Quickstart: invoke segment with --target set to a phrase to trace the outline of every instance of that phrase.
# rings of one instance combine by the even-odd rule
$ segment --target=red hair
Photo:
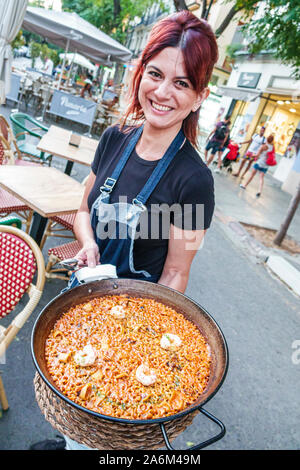
[[[138,92],[145,65],[155,56],[164,49],[168,47],[172,47],[179,48],[183,54],[186,71],[190,81],[195,91],[199,94],[207,86],[215,64],[218,58],[218,48],[215,36],[211,28],[206,21],[199,19],[189,11],[180,11],[161,20],[152,28],[149,39],[137,63],[135,71],[132,79],[131,88],[129,96],[130,103],[125,114],[122,127],[124,126],[128,117],[131,116],[133,121],[141,121],[144,117],[143,110],[138,99]],[[185,135],[190,142],[197,147],[197,142],[198,124],[200,108],[195,112],[191,112],[183,122],[183,130]]]

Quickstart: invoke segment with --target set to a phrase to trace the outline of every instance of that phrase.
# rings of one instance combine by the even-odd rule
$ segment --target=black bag
[[[230,136],[228,133],[228,136],[224,144],[223,143],[223,147],[227,147],[229,145],[230,141]]]
[[[221,140],[225,139],[225,137],[228,132],[227,126],[224,123],[223,125],[217,128],[215,133],[215,137],[219,140],[221,141]]]

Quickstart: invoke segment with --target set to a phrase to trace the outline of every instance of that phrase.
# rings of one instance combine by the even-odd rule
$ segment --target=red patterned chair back
[[[43,255],[39,247],[33,239],[28,234],[17,228],[3,224],[2,225],[0,220],[0,318],[11,312],[26,292],[23,308],[14,315],[11,315],[12,319],[10,323],[4,322],[0,322],[0,359],[2,360],[7,349],[37,306],[39,302],[43,292],[45,280],[45,267]],[[0,372],[0,404],[4,410],[8,410],[9,406]],[[34,284],[32,281],[35,274]],[[6,323],[6,328],[2,323]]]
[[[29,287],[31,283],[36,270],[36,262],[35,257],[31,248],[24,240],[11,233],[4,232],[0,232],[0,278],[1,282],[0,303],[0,317],[5,316],[12,311]]]

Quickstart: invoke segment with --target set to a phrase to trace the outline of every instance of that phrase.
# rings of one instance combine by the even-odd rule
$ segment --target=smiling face
[[[189,115],[191,111],[196,112],[202,101],[208,96],[208,89],[203,90],[198,96],[192,85],[185,69],[184,58],[181,50],[173,47],[167,47],[150,60],[145,66],[138,93],[138,98],[144,114],[147,125],[157,129],[173,130],[177,132],[180,130],[183,120]]]

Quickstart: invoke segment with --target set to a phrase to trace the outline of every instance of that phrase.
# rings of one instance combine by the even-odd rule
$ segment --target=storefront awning
[[[217,92],[217,94],[224,96],[227,96],[233,98],[237,100],[249,102],[249,101],[253,101],[262,95],[263,91],[256,89],[255,90],[248,88],[228,87],[226,86],[219,86]]]

